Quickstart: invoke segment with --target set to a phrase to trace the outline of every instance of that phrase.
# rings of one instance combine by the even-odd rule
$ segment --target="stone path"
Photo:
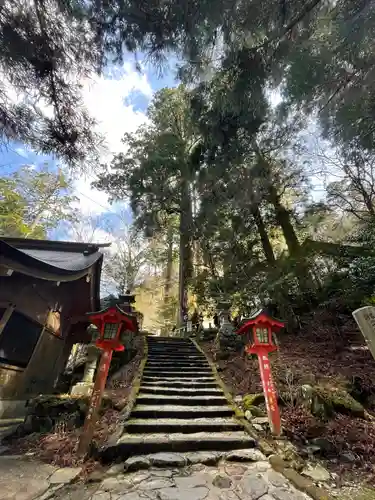
[[[61,469],[21,457],[0,457],[0,500],[246,500],[307,500],[311,497],[299,491],[282,475],[272,469],[268,460],[256,447],[256,441],[246,433],[236,419],[213,375],[207,360],[188,339],[148,338],[149,354],[136,403],[120,439],[109,451],[117,463],[104,472],[94,472],[85,484],[80,481],[78,476],[80,469],[69,468]]]
[[[104,452],[111,458],[126,458],[130,456],[162,452],[190,452],[206,450],[229,450],[249,448],[256,446],[255,440],[246,433],[241,425],[234,417],[234,410],[229,407],[223,392],[216,382],[211,369],[205,357],[190,340],[170,337],[148,337],[148,345],[149,353],[136,403],[124,428],[124,432],[116,444]]]
[[[37,499],[42,500],[53,495],[57,491],[75,478],[80,472],[81,468],[68,468],[60,469],[56,467],[20,456],[0,456],[0,500],[32,500]]]
[[[298,491],[280,474],[274,471],[264,457],[257,462],[247,463],[221,462],[217,467],[197,464],[181,468],[174,468],[162,469],[152,468],[146,471],[140,471],[124,474],[121,465],[114,466],[109,470],[105,479],[98,484],[72,485],[55,493],[53,500],[200,500],[309,500],[308,496]]]

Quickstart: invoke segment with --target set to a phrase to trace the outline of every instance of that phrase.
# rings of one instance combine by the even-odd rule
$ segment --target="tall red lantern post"
[[[244,324],[240,327],[237,333],[242,335],[246,335],[248,341],[245,349],[248,354],[256,354],[258,358],[261,378],[271,432],[275,435],[281,435],[281,422],[277,399],[277,393],[273,382],[270,364],[268,354],[277,350],[278,348],[274,342],[273,333],[278,331],[284,327],[284,323],[280,322],[269,315],[266,310],[262,309],[257,312],[251,317],[245,320]]]
[[[124,346],[121,342],[121,334],[129,330],[133,332],[137,332],[137,323],[134,315],[124,312],[117,304],[97,312],[87,313],[88,319],[98,328],[99,336],[96,342],[96,346],[103,350],[97,372],[89,406],[79,444],[77,452],[80,457],[86,455],[93,435],[95,425],[98,415],[98,410],[100,406],[107,379],[109,369],[112,358],[113,351],[124,351]]]

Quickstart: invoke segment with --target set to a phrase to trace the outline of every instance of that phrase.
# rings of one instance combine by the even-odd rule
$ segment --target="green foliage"
[[[71,221],[75,220],[72,204],[76,199],[72,194],[72,187],[71,182],[61,170],[55,171],[49,169],[47,164],[38,170],[26,165],[11,175],[0,180],[0,234],[7,236],[17,236],[29,238],[45,238],[49,230],[54,228],[62,221]]]
[[[374,140],[373,114],[374,92],[372,69],[374,62],[374,38],[372,34],[375,18],[375,10],[371,2],[363,2],[359,0],[343,2],[334,7],[322,10],[315,23],[311,23],[304,37],[297,40],[290,49],[284,68],[286,80],[285,94],[295,103],[303,103],[308,110],[319,111],[319,116],[326,135],[337,141],[349,142],[357,138],[365,148],[373,149]]]
[[[81,78],[87,75],[97,64],[97,53],[92,32],[76,2],[72,5],[67,2],[51,0],[37,0],[25,3],[21,0],[6,0],[2,3],[0,21],[0,55],[2,71],[2,79],[0,109],[0,140],[4,141],[16,139],[29,144],[42,153],[55,153],[76,168],[82,168],[83,161],[95,161],[98,138],[93,131],[93,122],[84,108],[81,93]]]

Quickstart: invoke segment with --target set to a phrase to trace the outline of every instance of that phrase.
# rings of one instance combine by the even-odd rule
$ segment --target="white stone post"
[[[82,381],[74,385],[71,390],[71,395],[90,395],[92,391],[94,384],[94,378],[100,352],[98,348],[93,344],[89,344],[87,350],[87,357],[84,370]]]
[[[369,306],[365,306],[354,311],[352,314],[364,337],[366,343],[375,360],[375,307]]]

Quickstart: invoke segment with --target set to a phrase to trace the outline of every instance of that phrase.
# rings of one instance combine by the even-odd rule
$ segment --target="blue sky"
[[[146,109],[154,93],[161,88],[174,86],[177,84],[174,74],[167,66],[162,75],[149,65],[144,68],[142,73],[137,72],[133,56],[127,56],[122,66],[112,66],[106,69],[102,76],[95,75],[83,82],[83,97],[87,108],[98,124],[97,129],[105,138],[107,151],[103,153],[102,161],[109,161],[113,154],[125,150],[121,140],[125,132],[131,132],[146,121]],[[125,224],[131,222],[131,213],[126,204],[118,203],[111,205],[106,194],[92,188],[91,183],[96,177],[92,175],[84,177],[78,177],[74,179],[75,194],[80,200],[76,208],[79,212],[83,226],[86,220],[93,221],[99,227],[94,236],[95,241],[108,241],[116,238]],[[58,160],[52,156],[41,155],[34,152],[24,144],[17,142],[13,142],[0,150],[0,167],[2,175],[7,175],[15,171],[25,164],[33,164],[36,168],[44,162],[54,165],[60,164]],[[51,232],[50,237],[57,239],[75,239],[66,225],[62,224],[58,229]],[[81,232],[89,237],[90,229]]]
[[[87,108],[98,123],[98,131],[105,137],[107,150],[103,155],[102,161],[109,162],[113,154],[125,150],[121,140],[125,132],[131,132],[146,121],[146,109],[155,92],[164,87],[171,87],[177,84],[173,69],[176,62],[175,58],[170,58],[169,67],[166,67],[162,75],[155,69],[149,65],[144,67],[142,74],[136,70],[133,56],[127,56],[122,66],[109,66],[102,76],[95,75],[83,82],[83,97]],[[75,194],[79,199],[76,209],[82,223],[80,228],[81,238],[94,239],[99,242],[116,240],[120,237],[126,223],[131,222],[131,212],[125,203],[118,203],[111,205],[106,194],[91,187],[91,183],[96,177],[92,175],[86,177],[76,178],[74,182]],[[4,176],[14,171],[24,164],[33,164],[36,168],[45,162],[55,166],[59,163],[57,159],[52,157],[35,153],[23,144],[15,142],[0,150],[0,171]],[[58,228],[50,233],[50,238],[59,239],[76,239],[76,235],[72,234],[67,225],[63,224]],[[315,198],[320,199],[322,191],[321,180],[315,178],[311,179],[315,185]],[[91,227],[92,223],[98,226],[93,237]],[[316,135],[316,126],[309,135]]]

